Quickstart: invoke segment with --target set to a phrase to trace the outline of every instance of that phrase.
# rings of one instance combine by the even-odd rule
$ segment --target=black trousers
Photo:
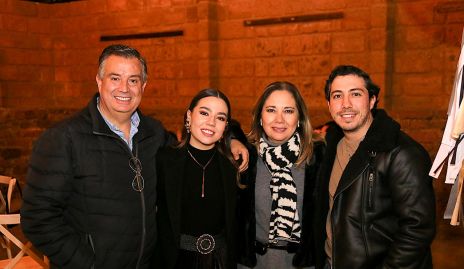
[[[324,267],[324,269],[332,269],[332,267],[328,260],[326,260]]]

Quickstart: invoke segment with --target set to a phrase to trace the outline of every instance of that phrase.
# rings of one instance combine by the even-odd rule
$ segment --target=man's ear
[[[147,82],[144,82],[142,86],[142,93],[143,95]]]
[[[370,102],[370,110],[372,110],[377,100],[377,97],[374,95],[372,95],[369,102]]]
[[[102,81],[98,74],[96,76],[96,81],[98,89],[99,93],[100,92],[102,83]]]

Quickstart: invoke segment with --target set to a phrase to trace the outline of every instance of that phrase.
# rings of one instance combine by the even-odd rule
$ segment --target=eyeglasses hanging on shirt
[[[135,157],[130,158],[129,163],[130,168],[134,171],[135,175],[133,180],[132,181],[132,187],[135,191],[139,192],[143,191],[144,187],[144,179],[141,173],[142,169],[142,166],[140,161],[137,157],[133,156]]]

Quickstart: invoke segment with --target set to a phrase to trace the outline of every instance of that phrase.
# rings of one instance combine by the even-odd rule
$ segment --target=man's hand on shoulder
[[[231,139],[230,146],[233,157],[238,162],[241,158],[241,162],[239,168],[239,172],[243,172],[244,171],[248,168],[249,158],[249,153],[247,149],[239,140],[235,139]]]

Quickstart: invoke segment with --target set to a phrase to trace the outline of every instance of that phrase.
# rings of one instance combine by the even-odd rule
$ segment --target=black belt
[[[300,244],[299,243],[289,242],[285,245],[279,245],[266,243],[266,244],[259,242],[261,241],[256,240],[255,243],[255,252],[260,255],[262,255],[266,254],[268,248],[269,249],[273,249],[284,250],[288,252],[289,253],[296,253],[297,249],[298,249]]]
[[[180,236],[180,248],[185,250],[198,252],[201,254],[207,254],[211,253],[214,249],[218,249],[222,248],[226,246],[225,239],[225,235],[221,234],[213,236],[208,234],[204,234],[198,237],[190,235],[182,234]]]

